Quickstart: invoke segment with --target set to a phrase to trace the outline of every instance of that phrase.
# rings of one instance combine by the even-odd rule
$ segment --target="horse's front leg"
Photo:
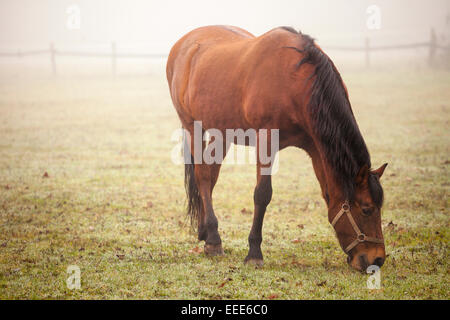
[[[271,175],[261,175],[261,166],[258,161],[257,170],[257,184],[254,191],[254,214],[252,227],[248,238],[249,244],[249,251],[247,256],[244,261],[247,263],[251,263],[259,266],[263,266],[263,257],[261,249],[263,220],[266,209],[271,200],[272,194]]]

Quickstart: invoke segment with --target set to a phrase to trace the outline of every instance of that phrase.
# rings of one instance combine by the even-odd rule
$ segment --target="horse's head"
[[[347,262],[354,268],[360,271],[365,271],[369,265],[377,265],[381,267],[385,259],[385,248],[381,225],[381,208],[383,201],[383,191],[379,181],[387,164],[385,164],[376,170],[370,170],[367,166],[363,166],[360,170],[355,180],[355,194],[354,199],[350,202],[346,201],[329,209],[329,218],[336,231],[337,237],[341,246],[348,255]]]

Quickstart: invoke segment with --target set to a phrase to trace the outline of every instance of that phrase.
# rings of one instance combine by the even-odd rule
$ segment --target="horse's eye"
[[[362,211],[364,215],[369,216],[373,213],[373,209],[371,208],[362,208]]]

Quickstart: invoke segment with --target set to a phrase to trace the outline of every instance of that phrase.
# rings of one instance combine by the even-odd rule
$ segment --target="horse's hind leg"
[[[218,221],[216,216],[215,216],[212,204],[212,190],[216,182],[220,168],[220,164],[214,164],[210,165],[206,164],[195,164],[195,175],[203,205],[203,209],[201,213],[199,224],[199,238],[205,238],[205,245],[204,250],[207,255],[223,255],[223,250],[220,236],[218,232]]]
[[[203,206],[202,206],[198,222],[198,240],[202,241],[202,240],[206,241],[208,236],[208,231],[206,225],[206,213]],[[211,179],[210,192],[210,196],[212,200],[212,195],[213,189],[218,179],[219,173],[220,172],[221,164],[217,164],[215,163],[210,165],[210,175]]]
[[[204,163],[203,154],[208,144],[204,141],[202,143],[202,149],[200,155],[203,157],[196,162],[194,158],[195,152],[195,146],[185,136],[185,152],[190,152],[191,163],[186,166],[186,171],[185,182],[189,201],[188,204],[188,213],[192,218],[196,217],[198,220],[198,240],[205,240],[205,253],[212,255],[221,255],[223,252],[221,241],[218,231],[218,221],[214,213],[212,205],[212,191],[217,181],[222,161],[225,156],[228,149],[224,143],[222,143],[223,151],[223,157],[218,161],[214,161],[210,164]],[[194,128],[187,126],[190,137],[193,137]],[[215,156],[216,150],[212,149],[211,155]],[[216,146],[221,144],[215,144]]]
[[[201,241],[206,241],[207,237],[206,220],[206,214],[204,209],[202,206],[200,214],[198,218],[198,240]]]

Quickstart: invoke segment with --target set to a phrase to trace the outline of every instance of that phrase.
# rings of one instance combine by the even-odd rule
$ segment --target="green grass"
[[[240,212],[253,209],[252,195],[256,173],[253,165],[224,165],[214,193],[214,203],[226,256],[210,258],[195,252],[197,246],[201,247],[185,218],[184,167],[171,162],[170,155],[175,143],[170,140],[172,132],[179,127],[179,121],[173,109],[163,75],[117,77],[86,76],[49,78],[36,76],[25,78],[5,72],[0,78],[0,299],[9,299],[279,299],[449,299],[449,150],[450,73],[421,71],[360,72],[342,73],[348,87],[355,114],[372,156],[373,167],[390,162],[382,179],[386,197],[382,220],[388,257],[381,271],[381,290],[366,289],[367,275],[356,272],[347,265],[326,217],[326,209],[308,157],[299,149],[290,148],[280,153],[280,169],[273,179],[274,194],[265,219],[262,248],[265,259],[265,267],[258,269],[242,264],[248,250],[247,239],[253,215]],[[69,290],[66,285],[68,265],[78,265],[81,270],[81,290]]]

